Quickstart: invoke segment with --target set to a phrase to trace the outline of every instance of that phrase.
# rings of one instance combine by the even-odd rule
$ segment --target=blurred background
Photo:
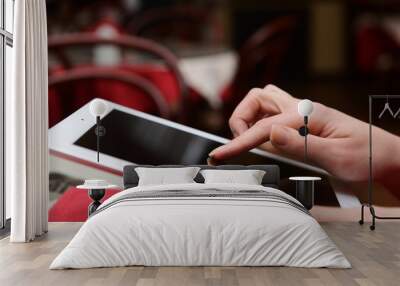
[[[101,98],[225,137],[230,138],[227,122],[232,111],[252,87],[263,87],[271,82],[299,98],[306,98],[326,104],[363,120],[368,121],[368,94],[400,94],[400,1],[392,0],[303,0],[237,1],[217,0],[213,1],[133,0],[47,0],[47,7],[49,42],[49,123],[51,128],[94,98]],[[51,179],[53,194],[65,192],[66,186],[77,184],[74,178],[67,179],[62,173],[52,172]],[[390,123],[393,132],[397,132],[396,121]]]
[[[72,72],[113,68],[147,79],[157,88],[168,103],[170,116],[175,119],[184,118],[188,124],[209,131],[219,133],[224,131],[226,116],[251,87],[263,87],[269,83],[277,84],[297,97],[317,100],[359,117],[366,119],[366,96],[370,93],[384,94],[389,93],[394,94],[399,91],[400,49],[400,1],[367,0],[293,1],[284,0],[259,2],[254,0],[240,1],[195,1],[85,0],[79,1],[49,0],[47,4],[50,60],[49,69],[50,79]],[[127,95],[116,100],[146,112],[158,113],[157,107],[136,87],[125,86]],[[68,107],[60,108],[55,101],[64,99],[54,96],[62,88],[50,86],[52,111],[50,115],[50,127],[89,99],[71,100]],[[142,49],[141,39],[149,40],[147,47]],[[87,86],[75,84],[78,90],[82,90]],[[162,66],[169,55],[169,65]],[[153,50],[166,50],[163,55]],[[123,85],[115,83],[111,90]],[[136,95],[136,100],[127,99]],[[171,82],[175,78],[182,82]]]

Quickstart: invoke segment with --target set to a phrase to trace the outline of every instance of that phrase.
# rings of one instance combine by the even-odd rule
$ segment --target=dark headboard
[[[262,185],[268,187],[279,188],[280,176],[280,171],[279,166],[275,165],[251,165],[247,166],[241,165],[222,165],[214,167],[215,166],[201,165],[190,165],[186,166],[180,165],[162,165],[158,166],[144,165],[126,165],[123,170],[123,175],[124,189],[135,187],[138,185],[139,177],[134,169],[138,167],[176,167],[187,167],[194,166],[199,167],[202,169],[217,169],[232,170],[251,169],[262,170],[266,171],[262,181]],[[195,181],[199,183],[203,183],[204,179],[200,173],[195,177]]]

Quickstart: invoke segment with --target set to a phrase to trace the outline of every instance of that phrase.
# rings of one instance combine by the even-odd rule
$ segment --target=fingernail
[[[219,147],[211,151],[208,155],[210,157],[216,156],[215,155],[222,146]]]
[[[238,134],[236,130],[235,129],[231,129],[231,131],[233,135],[234,138],[238,136]]]
[[[211,157],[208,157],[207,160],[207,164],[211,166],[216,166],[215,160]]]
[[[282,126],[274,126],[272,131],[271,134],[271,140],[274,145],[284,146],[285,145],[288,143],[288,134],[289,130],[286,127]]]

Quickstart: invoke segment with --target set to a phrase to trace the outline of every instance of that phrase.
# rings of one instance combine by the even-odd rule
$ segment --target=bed
[[[196,166],[202,169],[247,170],[264,170],[261,185],[205,183],[203,176],[199,173],[195,178],[195,183],[143,186],[138,186],[139,177],[133,165],[124,167],[124,190],[105,201],[99,208],[84,224],[72,240],[50,265],[50,269],[112,267],[136,265],[153,266],[272,266],[350,268],[350,264],[343,254],[330,239],[318,223],[298,201],[289,195],[279,190],[279,167],[274,165],[236,166]],[[162,166],[168,168],[178,166]]]

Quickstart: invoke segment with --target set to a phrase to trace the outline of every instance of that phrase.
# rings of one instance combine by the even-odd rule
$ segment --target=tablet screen
[[[192,132],[186,131],[115,109],[102,119],[102,124],[106,130],[106,134],[101,138],[100,149],[101,153],[117,158],[137,164],[161,165],[166,164],[177,164],[181,165],[194,164],[207,164],[208,153],[222,144],[220,143]],[[282,189],[289,193],[295,193],[294,185],[286,179],[291,176],[304,175],[320,176],[320,174],[286,163],[279,161],[254,153],[247,152],[224,163],[227,164],[240,164],[244,165],[259,164],[277,164],[280,166],[282,182]],[[319,204],[338,205],[337,201],[332,189],[327,180],[323,180],[321,188],[326,191],[316,193],[316,202]],[[74,144],[96,151],[96,136],[93,127],[80,137]]]
[[[149,164],[153,165],[170,164],[206,164],[209,152],[222,144],[212,140],[196,134],[188,132],[163,124],[156,122],[114,109],[106,117],[102,119],[102,124],[106,130],[106,135],[101,138],[101,144],[100,148],[102,153],[118,158],[138,164]],[[228,163],[247,164],[266,164],[267,157],[248,152],[236,158]],[[92,150],[96,150],[96,136],[94,132],[95,126],[94,126],[76,141],[75,144]]]

